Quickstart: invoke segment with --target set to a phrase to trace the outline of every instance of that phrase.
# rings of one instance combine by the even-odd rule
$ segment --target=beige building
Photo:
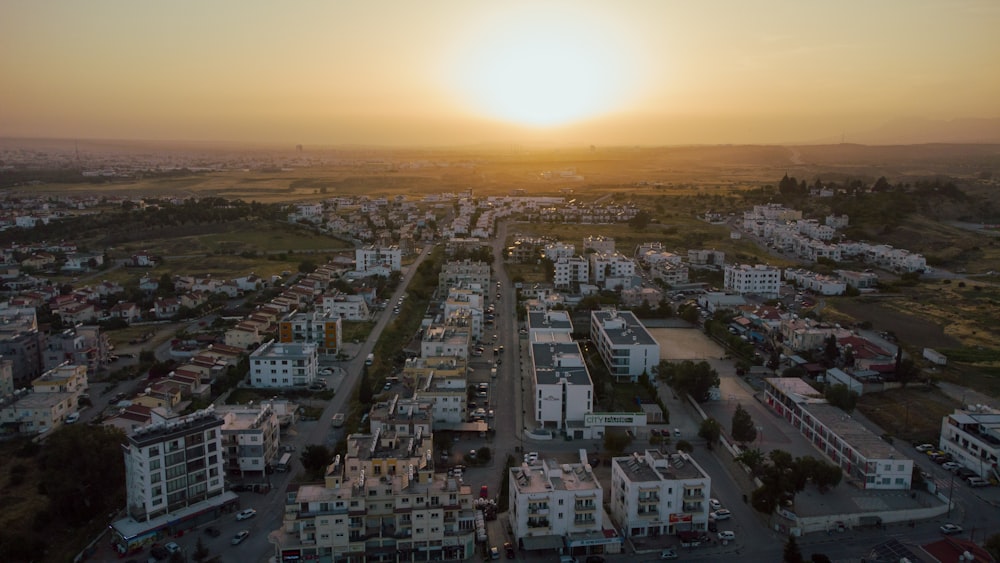
[[[280,429],[278,416],[271,404],[265,402],[258,405],[224,405],[216,407],[216,412],[223,418],[222,433],[222,445],[226,471],[231,474],[240,475],[253,474],[264,475],[267,465],[275,461],[280,448]]]

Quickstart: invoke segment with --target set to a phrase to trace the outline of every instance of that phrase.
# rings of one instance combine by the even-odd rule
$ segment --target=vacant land
[[[660,345],[660,360],[699,360],[711,358],[720,358],[725,355],[725,351],[702,331],[696,328],[649,328],[648,330],[653,337]]]
[[[908,441],[937,443],[943,417],[953,412],[955,408],[959,407],[959,403],[932,386],[911,386],[904,389],[897,389],[890,392],[867,394],[860,397],[858,403],[858,410],[893,437]]]

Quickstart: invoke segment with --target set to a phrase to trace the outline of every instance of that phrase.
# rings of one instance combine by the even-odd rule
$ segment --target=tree
[[[204,544],[203,539],[199,537],[191,557],[197,563],[203,563],[209,558],[210,552],[208,548]]]
[[[836,359],[840,356],[840,351],[838,346],[836,337],[832,334],[826,339],[823,354],[823,362],[827,367],[831,367],[835,365]]]
[[[325,446],[320,444],[306,445],[306,447],[300,456],[300,461],[305,469],[311,474],[316,475],[321,474],[332,460],[332,452]]]
[[[305,260],[300,262],[298,266],[298,271],[301,273],[312,273],[317,269],[317,265],[313,261],[309,260]]]
[[[984,543],[983,546],[995,559],[1000,560],[1000,533],[995,533],[988,537]]]
[[[680,452],[684,452],[689,453],[693,452],[693,447],[691,443],[686,440],[679,440],[676,445],[676,450]]]
[[[740,405],[738,405],[736,410],[733,415],[731,425],[731,435],[734,441],[744,444],[752,442],[757,438],[757,431],[753,420],[749,412]]]
[[[366,407],[372,403],[373,395],[373,391],[370,379],[369,378],[369,371],[367,365],[363,365],[361,376],[358,386],[358,399],[360,403]]]
[[[659,363],[658,372],[679,395],[691,395],[697,402],[706,402],[709,398],[711,389],[718,386],[720,382],[719,374],[705,361],[697,363],[688,360],[677,363],[664,361]]]
[[[813,553],[810,557],[811,563],[832,563],[832,561],[827,555],[819,553]]]
[[[643,231],[648,226],[652,219],[651,215],[646,211],[639,211],[633,218],[629,220],[629,224],[635,231]]]
[[[700,424],[698,436],[706,440],[708,449],[711,449],[713,444],[717,443],[721,435],[721,427],[717,421],[713,418],[707,418]]]
[[[782,563],[804,563],[804,560],[794,536],[789,536],[784,547]]]
[[[858,392],[849,389],[845,384],[837,384],[828,386],[824,394],[826,399],[830,404],[835,406],[848,413],[852,412],[856,406],[858,398]]]
[[[623,432],[611,431],[604,434],[604,449],[614,455],[621,455],[631,442],[632,440],[630,436]]]
[[[124,465],[108,462],[121,456],[121,447],[124,437],[119,430],[103,426],[77,425],[64,426],[50,436],[41,452],[39,463],[42,484],[49,501],[49,510],[55,518],[72,527],[102,517],[119,506],[124,498]]]
[[[764,461],[764,453],[758,448],[751,448],[747,449],[744,449],[735,459],[746,466],[751,470],[752,475],[756,476],[760,474],[761,467]]]
[[[895,375],[896,379],[905,387],[909,383],[918,379],[921,375],[921,371],[920,369],[911,358],[905,358],[897,361]]]

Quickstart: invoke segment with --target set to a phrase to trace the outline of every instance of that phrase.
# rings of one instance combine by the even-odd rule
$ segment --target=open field
[[[861,395],[858,401],[857,409],[895,438],[910,441],[937,443],[943,417],[953,412],[960,404],[932,386],[911,386],[904,389],[897,389],[887,392]]]
[[[720,358],[725,355],[725,351],[702,331],[696,328],[647,328],[649,332],[660,345],[660,359],[673,361],[688,360],[696,361],[711,358]]]

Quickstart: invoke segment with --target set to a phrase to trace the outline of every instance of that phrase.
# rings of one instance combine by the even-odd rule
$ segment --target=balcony
[[[527,526],[530,528],[546,528],[550,527],[550,522],[546,519],[529,519],[527,522]]]
[[[693,513],[704,512],[704,508],[702,503],[688,503],[684,502],[682,506],[682,512],[687,513]]]
[[[582,503],[576,503],[573,508],[577,511],[592,511],[596,510],[596,504],[592,502],[586,502]]]

